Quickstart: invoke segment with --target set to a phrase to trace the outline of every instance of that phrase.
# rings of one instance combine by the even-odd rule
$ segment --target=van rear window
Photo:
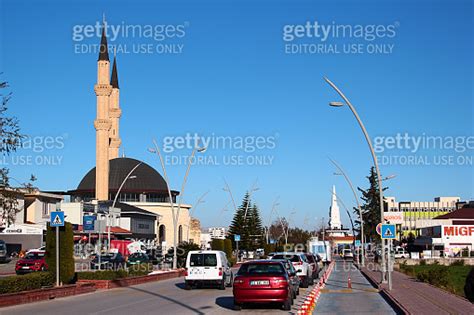
[[[190,261],[190,266],[193,267],[201,266],[208,267],[213,267],[217,266],[217,258],[216,254],[191,254]]]
[[[298,256],[297,255],[287,254],[278,254],[273,256],[272,259],[286,259],[291,261],[292,262],[300,262],[300,260]]]

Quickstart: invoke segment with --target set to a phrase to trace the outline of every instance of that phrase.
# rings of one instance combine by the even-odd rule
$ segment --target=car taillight
[[[272,282],[271,280],[272,287],[286,287],[288,284],[288,280],[286,279],[272,279]]]
[[[241,279],[234,279],[234,284],[242,284],[244,281]]]
[[[222,276],[223,274],[223,268],[219,268],[219,276]]]
[[[302,265],[303,263],[301,261],[299,262],[293,263],[296,265]]]
[[[189,275],[188,270],[189,269],[185,268],[185,272],[184,276],[188,276]]]

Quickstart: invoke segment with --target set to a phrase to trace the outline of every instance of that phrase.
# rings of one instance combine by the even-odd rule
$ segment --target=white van
[[[322,261],[324,264],[328,264],[331,262],[332,258],[332,254],[331,247],[329,241],[320,241],[316,239],[311,239],[313,240],[308,241],[308,249],[310,253],[316,254],[320,256]]]
[[[213,284],[217,284],[221,290],[224,290],[226,286],[230,288],[233,284],[233,275],[225,253],[221,251],[209,250],[204,250],[200,251],[189,251],[186,261],[185,284],[185,289],[189,290],[193,287],[204,283]]]

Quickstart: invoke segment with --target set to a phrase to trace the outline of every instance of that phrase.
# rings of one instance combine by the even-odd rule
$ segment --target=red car
[[[292,292],[287,271],[282,262],[273,260],[261,260],[259,261],[252,261],[242,264],[234,280],[233,290],[234,300],[234,310],[240,310],[243,304],[254,303],[281,303],[283,310],[290,310],[292,302]]]
[[[38,271],[47,271],[48,267],[45,260],[45,251],[40,251],[36,250],[34,251],[30,251],[22,258],[17,261],[15,268],[16,274],[23,274]]]

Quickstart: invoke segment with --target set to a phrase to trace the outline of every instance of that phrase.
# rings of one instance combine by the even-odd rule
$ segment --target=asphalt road
[[[313,314],[396,314],[392,308],[383,298],[380,294],[377,289],[375,289],[352,263],[351,261],[343,261],[336,257],[336,264],[322,292]],[[351,289],[348,288],[348,280],[349,276],[351,280]]]
[[[184,290],[184,278],[176,278],[152,283],[148,283],[131,287],[100,291],[93,293],[34,303],[26,304],[0,309],[0,314],[26,314],[30,315],[51,314],[147,314],[226,314],[234,313],[241,314],[279,313],[284,314],[289,312],[279,310],[279,306],[267,305],[244,309],[239,312],[233,310],[233,302],[232,289],[227,287],[225,291],[212,288],[196,289],[189,291]],[[292,312],[296,311],[296,305],[300,302],[305,291],[310,289],[300,289],[299,300],[295,300]]]

